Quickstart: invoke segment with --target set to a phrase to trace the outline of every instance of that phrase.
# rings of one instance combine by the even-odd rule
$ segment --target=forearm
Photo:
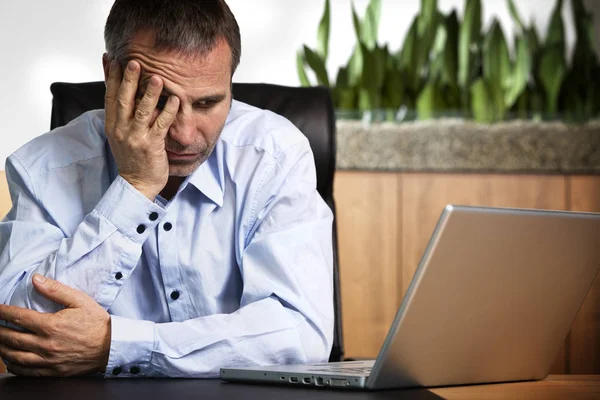
[[[334,321],[319,321],[318,327],[300,313],[285,307],[274,296],[245,306],[234,313],[207,316],[186,321],[157,324],[146,321],[138,321],[112,316],[112,339],[109,362],[106,372],[106,377],[218,377],[220,367],[229,366],[286,364],[327,361],[331,347],[331,334],[327,332]]]
[[[56,311],[58,306],[39,296],[30,282],[33,274],[38,273],[85,292],[106,309],[112,304],[126,278],[132,273],[138,262],[141,252],[141,246],[164,212],[162,208],[149,201],[118,177],[94,208],[69,235],[52,223],[41,220],[42,210],[32,212],[38,204],[34,199],[21,198],[18,206],[30,212],[28,218],[22,219],[18,216],[0,222],[0,234],[8,239],[0,241],[0,302],[45,312]],[[155,221],[149,220],[150,213],[156,213]],[[144,232],[137,228],[144,225]],[[116,279],[118,273],[122,278]]]

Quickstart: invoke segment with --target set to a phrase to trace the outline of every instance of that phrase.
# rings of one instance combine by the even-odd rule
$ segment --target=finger
[[[3,320],[20,327],[41,334],[48,321],[48,315],[36,311],[18,307],[0,304],[0,320]],[[7,330],[11,328],[3,328]]]
[[[174,122],[178,112],[180,100],[177,96],[170,96],[165,106],[155,121],[152,128],[152,132],[157,136],[163,138],[165,137],[170,127]]]
[[[7,346],[16,350],[32,352],[39,354],[43,354],[42,350],[42,346],[40,343],[41,339],[38,335],[27,332],[23,332],[9,328],[0,327],[0,346]]]
[[[79,308],[84,306],[91,298],[83,292],[61,283],[57,281],[43,276],[39,274],[35,274],[33,278],[33,284],[37,291],[45,297],[68,308]]]
[[[149,126],[149,125],[163,88],[163,82],[161,78],[157,76],[152,76],[149,81],[146,91],[142,99],[137,106],[135,111],[134,118],[136,124],[138,128],[143,128],[145,132]]]
[[[105,124],[108,128],[109,133],[116,122],[117,98],[122,78],[122,69],[117,60],[111,60],[108,79],[106,83],[105,104]]]
[[[21,366],[26,367],[48,367],[51,365],[46,359],[39,355],[33,352],[25,351],[16,349],[0,344],[0,357],[5,360],[8,364]]]
[[[117,123],[127,123],[132,118],[135,107],[135,96],[137,91],[141,68],[138,62],[134,60],[130,60],[127,65],[123,73],[123,78],[121,82],[117,96],[117,107],[116,111],[117,119]]]

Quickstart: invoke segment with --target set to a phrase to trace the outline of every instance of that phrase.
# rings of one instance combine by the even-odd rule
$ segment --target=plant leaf
[[[362,34],[363,29],[362,24],[359,17],[358,16],[354,5],[354,1],[352,1],[351,4],[352,14],[353,20],[353,24],[357,40],[360,41],[363,39],[363,32]]]
[[[511,86],[511,78],[512,68],[508,48],[504,34],[498,20],[494,19],[487,35],[484,41],[483,50],[483,65],[484,75],[489,92],[493,96],[493,100],[496,110],[496,117],[500,120],[503,116],[505,108],[505,94]]]
[[[528,46],[526,37],[521,36],[516,37],[516,57],[514,67],[511,76],[510,84],[505,96],[505,105],[507,109],[511,108],[515,103],[521,94],[525,91],[532,68],[532,57]]]
[[[397,69],[389,67],[386,72],[386,74],[383,89],[383,105],[385,108],[398,109],[402,104],[405,90],[401,72]]]
[[[406,35],[400,51],[399,51],[398,56],[399,66],[403,69],[410,70],[414,69],[411,67],[416,60],[416,50],[418,38],[417,26],[418,24],[418,16],[414,17],[414,18]],[[415,75],[411,70],[410,77]]]
[[[510,13],[514,23],[517,27],[520,33],[521,33],[525,32],[526,28],[521,18],[515,5],[513,0],[507,0]]]
[[[346,67],[340,67],[337,75],[335,88],[347,88],[350,86],[349,83],[349,77],[348,68]]]
[[[356,92],[354,88],[350,88],[336,87],[334,90],[334,97],[336,101],[336,108],[353,111],[357,109],[357,103]]]
[[[527,44],[530,50],[531,57],[535,57],[539,50],[540,46],[540,40],[534,23],[533,21],[531,27],[525,31],[525,37],[527,40]]]
[[[366,44],[361,43],[363,58],[364,56],[364,62],[362,74],[362,87],[371,90],[380,91],[383,86],[385,76],[385,72],[387,52],[387,48],[379,48],[377,47],[371,50],[367,48]]]
[[[423,78],[428,75],[431,64],[431,56],[438,31],[438,25],[442,25],[441,21],[443,17],[437,12],[430,25],[421,25],[426,27],[425,28],[422,33],[418,35],[416,50],[417,56],[417,61],[415,67],[417,75],[417,79]],[[419,25],[424,17],[423,15],[419,15]]]
[[[378,38],[379,21],[381,14],[381,0],[371,0],[366,10],[364,21],[362,27],[362,38],[368,49],[371,50],[375,48],[377,44]]]
[[[325,0],[325,8],[319,25],[317,39],[317,52],[323,60],[327,60],[328,56],[329,45],[330,25],[331,18],[330,13],[330,0]]]
[[[430,119],[434,118],[436,114],[443,110],[445,107],[443,100],[443,94],[438,83],[436,81],[432,81],[427,83],[421,92],[417,100],[416,106],[419,119]]]
[[[312,86],[304,68],[305,62],[304,53],[303,55],[303,50],[298,50],[296,59],[297,63],[297,70],[300,82],[303,87],[308,87]]]
[[[454,87],[458,85],[458,45],[459,23],[457,14],[454,9],[453,12],[446,18],[445,23],[447,37],[444,49],[444,66],[443,70],[442,81],[447,84]]]
[[[437,0],[421,0],[421,6],[418,31],[419,31],[419,36],[422,36],[426,29],[432,29],[436,23],[437,5]]]
[[[348,70],[349,82],[350,86],[356,86],[360,84],[362,78],[364,65],[364,57],[360,43],[357,43],[350,59],[347,66]]]
[[[315,52],[308,47],[304,45],[304,51],[307,63],[315,73],[319,85],[330,87],[329,82],[324,60]]]
[[[562,17],[562,10],[563,0],[557,0],[555,7],[552,13],[547,32],[545,45],[547,47],[556,46],[560,46],[561,50],[565,53],[565,34],[564,25]]]
[[[567,72],[566,60],[561,46],[558,45],[546,50],[541,57],[538,73],[546,96],[546,112],[550,114],[556,114],[558,110],[558,99],[563,82]]]
[[[359,109],[362,111],[374,110],[380,108],[381,104],[381,95],[379,92],[362,88],[359,91]]]
[[[471,102],[471,109],[475,121],[483,123],[490,123],[495,121],[494,113],[494,107],[491,101],[492,96],[490,91],[483,78],[479,78],[471,85],[470,92],[472,101]]]
[[[469,87],[470,74],[475,61],[471,55],[472,50],[472,46],[477,46],[481,36],[482,16],[480,0],[466,0],[464,20],[462,26],[460,27],[458,51],[458,78],[459,86],[465,90]]]

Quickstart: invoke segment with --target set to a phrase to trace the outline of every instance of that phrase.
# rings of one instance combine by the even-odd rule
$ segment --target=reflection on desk
[[[5,400],[21,400],[29,395],[45,398],[98,400],[141,399],[200,399],[204,400],[225,398],[264,399],[283,399],[287,400],[306,399],[424,399],[600,399],[600,375],[553,375],[542,381],[426,389],[395,390],[375,392],[357,392],[301,387],[290,387],[225,383],[218,380],[132,379],[75,378],[67,379],[49,379],[21,378],[6,374],[0,374],[0,399]]]

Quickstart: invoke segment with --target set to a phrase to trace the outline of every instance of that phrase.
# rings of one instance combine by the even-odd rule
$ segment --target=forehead
[[[213,48],[205,54],[198,54],[188,55],[176,50],[158,49],[154,46],[154,36],[148,33],[139,33],[133,38],[128,47],[127,61],[133,58],[142,65],[142,85],[153,75],[159,75],[165,82],[165,89],[172,85],[192,88],[215,86],[230,85],[231,79],[231,51],[225,39],[218,40]]]

